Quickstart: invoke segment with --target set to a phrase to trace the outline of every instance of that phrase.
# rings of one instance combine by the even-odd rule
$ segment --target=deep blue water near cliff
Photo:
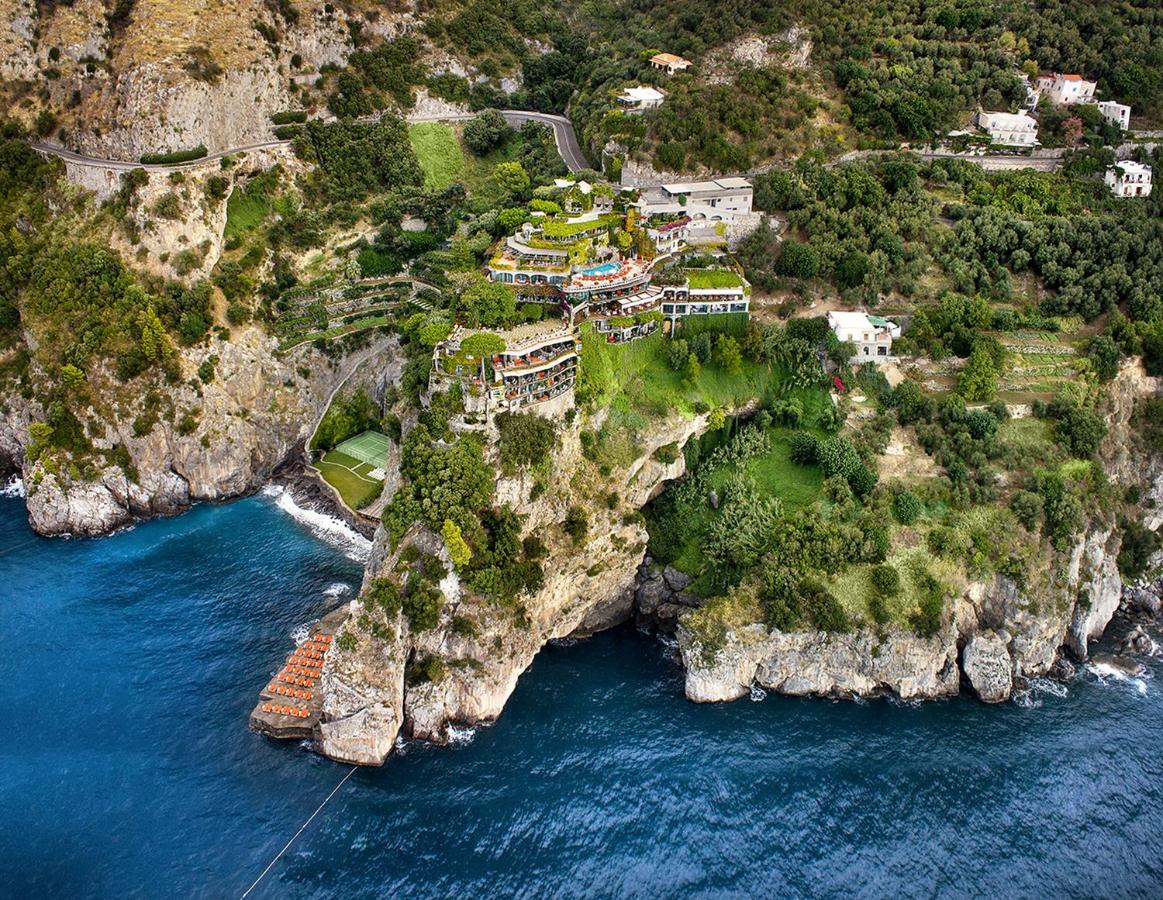
[[[547,649],[522,680],[501,721],[450,750],[411,745],[380,770],[356,772],[251,896],[836,895],[1160,896],[1163,889],[1158,833],[1163,823],[1163,698],[1159,680],[1119,681],[1083,674],[1062,696],[1036,691],[1033,705],[987,708],[965,700],[918,706],[816,702],[776,698],[709,708],[683,700],[680,675],[660,644],[625,628],[578,645]],[[357,585],[361,568],[264,497],[141,525],[104,541],[46,541],[30,534],[20,501],[0,498],[0,705],[6,728],[0,747],[0,895],[16,897],[137,896],[239,896],[348,770],[248,732],[245,720],[264,677],[282,661],[292,629],[335,605],[336,584]]]

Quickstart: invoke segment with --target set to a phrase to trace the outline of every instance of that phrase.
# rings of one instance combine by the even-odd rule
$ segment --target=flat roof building
[[[622,93],[617,98],[619,105],[628,111],[638,112],[658,108],[666,96],[660,91],[654,88],[646,86],[638,86],[623,89]]]
[[[854,344],[857,349],[852,362],[884,362],[892,359],[891,348],[893,339],[900,336],[901,331],[900,326],[883,317],[871,315],[858,311],[828,311],[827,316],[828,325],[840,341]]]
[[[1034,147],[1038,142],[1037,122],[1024,111],[1018,113],[978,111],[976,118],[978,127],[989,134],[992,143],[1004,146],[1025,147]]]
[[[1151,194],[1153,185],[1153,172],[1150,166],[1131,161],[1121,161],[1108,168],[1105,175],[1105,182],[1113,194],[1118,197],[1146,197]]]
[[[1102,101],[1097,103],[1098,110],[1106,121],[1125,131],[1130,128],[1131,106],[1111,101]]]

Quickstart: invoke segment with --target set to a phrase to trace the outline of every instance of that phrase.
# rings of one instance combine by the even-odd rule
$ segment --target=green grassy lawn
[[[686,271],[691,289],[714,289],[735,288],[742,285],[742,281],[736,273],[725,270],[691,269]]]
[[[429,190],[442,190],[459,181],[465,181],[467,169],[466,154],[462,149],[455,130],[447,123],[432,122],[414,124],[409,127],[409,139],[425,176],[425,188]]]
[[[694,415],[695,404],[700,402],[714,408],[740,405],[750,399],[763,396],[780,382],[779,374],[769,367],[745,359],[739,376],[731,376],[712,363],[706,364],[696,385],[684,385],[683,375],[670,367],[665,358],[665,339],[660,332],[627,344],[610,344],[588,326],[583,326],[583,348],[581,374],[584,389],[597,406],[615,405],[637,412],[649,418],[661,418],[676,411],[687,416]]]
[[[367,505],[378,497],[384,482],[367,477],[373,467],[339,451],[333,450],[323,456],[316,464],[324,479],[338,491],[346,504],[353,509],[359,509]]]
[[[262,224],[271,209],[271,202],[267,194],[267,181],[261,177],[253,179],[246,187],[234,189],[227,200],[227,217],[224,229],[224,239],[241,238],[244,234],[257,228]]]

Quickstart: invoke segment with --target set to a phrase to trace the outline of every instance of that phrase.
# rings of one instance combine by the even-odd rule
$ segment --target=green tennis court
[[[341,443],[335,449],[362,462],[382,470],[386,465],[389,439],[386,435],[372,431],[366,431]]]

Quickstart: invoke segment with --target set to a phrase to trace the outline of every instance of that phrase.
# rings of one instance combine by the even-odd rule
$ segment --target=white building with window
[[[624,89],[617,99],[618,105],[628,112],[639,112],[659,108],[666,96],[660,91],[654,88],[646,86],[638,86]]]
[[[1098,110],[1106,121],[1125,131],[1130,128],[1131,106],[1122,104],[1112,101],[1100,101],[1097,105]]]
[[[988,134],[992,143],[1000,146],[1021,147],[1035,147],[1038,143],[1037,122],[1024,111],[1017,113],[981,111],[977,113],[977,126]]]
[[[1106,170],[1105,181],[1114,196],[1121,197],[1147,197],[1152,193],[1152,187],[1153,173],[1151,167],[1132,161],[1120,161]]]
[[[690,67],[691,63],[687,60],[675,54],[667,52],[661,52],[651,57],[650,62],[651,66],[656,69],[665,70],[668,75],[673,75]]]
[[[1081,75],[1069,73],[1046,73],[1037,78],[1036,87],[1040,94],[1046,97],[1054,106],[1066,106],[1093,101],[1098,83],[1084,80]]]
[[[891,353],[892,341],[901,335],[900,326],[882,317],[856,311],[829,311],[827,315],[827,323],[840,342],[849,342],[855,345],[856,352],[852,359],[852,363],[871,362],[886,362],[893,358]]]
[[[740,218],[751,214],[754,190],[750,181],[742,177],[728,177],[715,180],[666,184],[644,190],[636,205],[644,216],[669,215],[688,217],[696,224],[707,222],[719,222],[730,223]]]

